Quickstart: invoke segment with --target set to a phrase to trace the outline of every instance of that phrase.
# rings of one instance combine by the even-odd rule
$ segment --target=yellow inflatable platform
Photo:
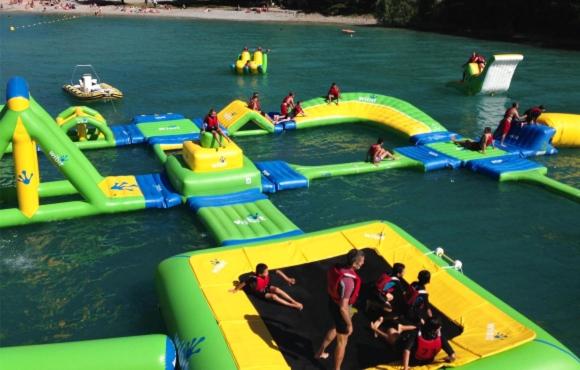
[[[580,147],[580,114],[550,113],[542,113],[538,119],[538,123],[546,125],[555,129],[556,132],[552,140],[552,144],[557,147]]]

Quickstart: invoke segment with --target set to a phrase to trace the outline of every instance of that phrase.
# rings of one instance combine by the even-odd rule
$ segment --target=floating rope
[[[59,22],[76,19],[82,17],[81,15],[74,15],[72,16],[65,16],[65,17],[53,20],[34,23],[26,25],[16,26],[11,25],[9,28],[10,31],[14,31],[18,29],[22,29],[34,27],[42,25],[45,25],[54,23]]]

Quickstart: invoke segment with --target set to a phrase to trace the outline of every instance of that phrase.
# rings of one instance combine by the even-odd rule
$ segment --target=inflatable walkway
[[[353,248],[364,249],[366,257],[360,274],[364,282],[375,281],[382,272],[388,271],[396,261],[406,264],[406,276],[415,277],[420,269],[431,271],[430,302],[441,314],[458,359],[452,365],[458,369],[510,369],[514,370],[577,369],[579,360],[572,352],[542,329],[459,272],[449,268],[447,263],[395,225],[381,222],[367,222],[268,242],[229,247],[214,248],[186,253],[166,260],[159,265],[156,278],[162,313],[171,336],[178,343],[196,343],[195,355],[185,349],[178,355],[181,369],[295,369],[312,367],[313,348],[317,345],[310,340],[315,337],[321,338],[331,323],[327,314],[326,271],[335,263],[341,262],[347,252]],[[270,269],[283,268],[286,273],[297,278],[296,286],[284,288],[305,305],[302,312],[264,302],[242,292],[231,294],[232,283],[252,271],[258,263],[266,263]],[[351,340],[359,345],[348,345],[344,367],[350,369],[400,369],[400,355],[391,352],[385,343],[374,338],[368,328],[369,322],[361,305],[353,318],[355,331]],[[420,367],[426,370],[444,367],[441,353],[433,364]]]
[[[466,77],[464,81],[455,81],[450,84],[461,91],[469,95],[482,94],[491,94],[508,92],[513,76],[518,65],[523,59],[523,55],[517,54],[499,54],[492,56],[481,73],[479,71],[479,66],[475,63],[471,63],[466,66],[465,73]]]
[[[317,98],[303,102],[302,106],[306,116],[295,118],[296,128],[299,129],[343,123],[371,122],[390,130],[410,137],[426,133],[447,132],[446,128],[425,113],[409,103],[392,97],[369,93],[342,93],[339,105],[329,104],[322,98]]]

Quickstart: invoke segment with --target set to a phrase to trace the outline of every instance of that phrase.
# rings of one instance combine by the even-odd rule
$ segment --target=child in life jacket
[[[238,282],[234,288],[230,289],[230,292],[235,293],[247,286],[251,293],[263,299],[273,301],[286,306],[302,310],[303,306],[302,304],[295,300],[288,294],[280,288],[275,286],[270,283],[270,278],[268,266],[263,263],[259,263],[256,268],[255,272],[251,273],[249,277],[243,282]],[[283,279],[287,283],[290,285],[295,285],[295,279],[289,277],[280,270],[276,270],[275,273]]]
[[[410,324],[415,324],[417,325],[425,323],[427,319],[433,316],[430,306],[426,286],[430,281],[431,276],[429,271],[423,270],[418,273],[418,280],[409,285],[407,293],[407,306],[408,306],[406,318]]]
[[[442,348],[448,354],[444,359],[445,362],[453,362],[456,358],[455,354],[453,349],[441,332],[441,323],[439,319],[435,317],[431,317],[427,321],[418,331],[413,331],[405,338],[402,337],[400,344],[403,350],[402,362],[404,370],[408,370],[410,364],[415,365],[423,365],[432,363]]]
[[[405,297],[407,289],[407,285],[403,278],[405,269],[405,265],[401,263],[395,263],[390,274],[386,272],[381,274],[375,283],[375,289],[373,289],[373,293],[367,302],[367,313],[372,320],[376,320],[381,316],[386,319],[396,320],[398,316],[406,312],[406,301]]]
[[[495,150],[495,146],[491,128],[486,126],[482,135],[479,141],[473,141],[469,139],[461,140],[457,140],[455,135],[450,136],[453,143],[466,149],[475,151],[479,151],[485,155],[486,148],[491,147]]]
[[[372,145],[369,149],[367,153],[367,160],[376,165],[386,158],[389,158],[391,161],[396,159],[392,153],[388,150],[383,147],[384,140],[382,138],[378,138],[377,143]]]

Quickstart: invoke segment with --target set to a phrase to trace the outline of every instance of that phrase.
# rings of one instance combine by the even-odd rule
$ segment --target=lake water
[[[340,26],[320,25],[258,24],[216,21],[82,17],[78,19],[8,30],[8,25],[23,26],[58,19],[52,16],[0,16],[0,78],[2,102],[8,77],[24,75],[36,100],[53,115],[74,104],[61,89],[76,64],[93,64],[101,77],[126,93],[123,102],[93,104],[111,123],[127,122],[134,114],[178,112],[190,117],[201,117],[211,106],[220,109],[235,98],[247,99],[253,91],[261,92],[263,107],[275,111],[282,97],[291,89],[301,100],[324,94],[334,80],[346,91],[365,91],[398,97],[413,103],[451,130],[474,137],[487,125],[496,126],[506,106],[516,99],[525,107],[543,103],[550,111],[580,113],[580,52],[536,48],[531,46],[382,28],[357,28],[353,38],[341,34]],[[448,254],[463,261],[465,274],[549,331],[575,352],[580,353],[580,270],[580,208],[577,203],[529,184],[500,183],[467,170],[448,170],[426,173],[403,170],[314,181],[309,189],[283,192],[269,197],[294,223],[307,232],[373,219],[392,220],[429,247],[443,246]],[[183,206],[167,210],[152,210],[27,226],[0,230],[0,342],[2,346],[101,338],[165,332],[154,288],[154,270],[161,260],[181,252],[215,245],[193,213]],[[365,125],[345,125],[236,140],[252,160],[280,159],[299,164],[326,164],[362,160],[368,146],[381,134],[389,147],[405,145],[407,140]],[[473,49],[485,55],[502,52],[524,53],[525,59],[518,68],[508,95],[466,97],[444,84],[461,76],[461,65]],[[152,151],[143,146],[85,152],[103,175],[141,174],[162,170]],[[271,48],[268,76],[235,76],[228,68],[243,45]],[[537,159],[549,168],[549,176],[580,188],[580,150],[567,148],[555,156]],[[0,186],[13,183],[10,155],[0,161]],[[45,159],[41,163],[44,179],[58,178]]]

